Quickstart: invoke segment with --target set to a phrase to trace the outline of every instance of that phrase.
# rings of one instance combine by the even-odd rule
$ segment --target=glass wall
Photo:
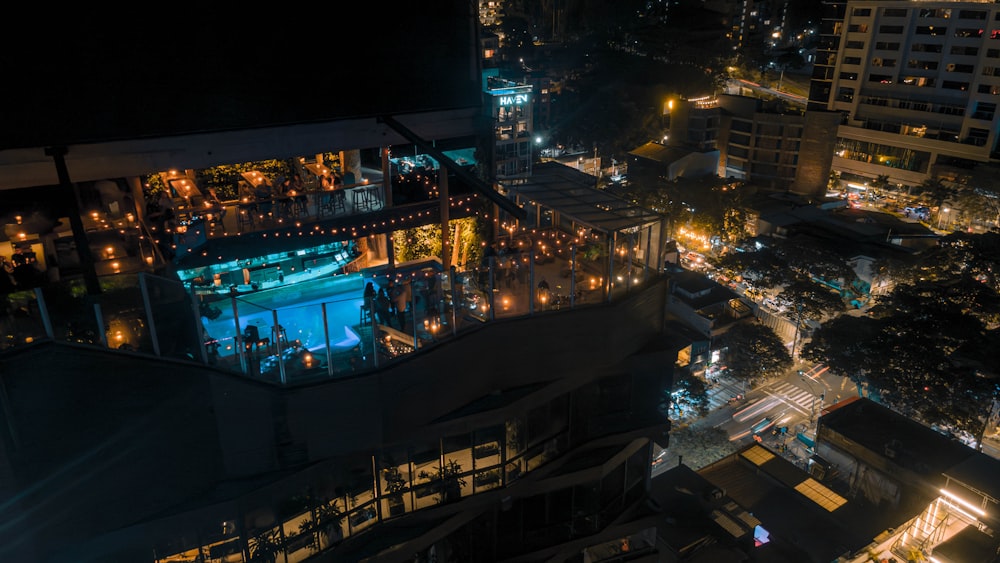
[[[275,556],[277,561],[300,562],[384,521],[508,485],[568,450],[569,396],[564,395],[529,410],[525,417],[513,417],[466,432],[449,433],[435,440],[388,448],[374,454],[329,461],[292,480],[299,483],[295,488],[276,482],[274,491],[263,489],[239,499],[243,514],[226,518],[222,530],[201,530],[159,542],[155,562],[227,561],[240,562]],[[566,540],[596,532],[642,496],[650,448],[641,447],[600,479],[514,502],[514,510],[501,512],[500,538],[519,544],[499,548],[514,553],[557,538]]]
[[[643,287],[659,273],[646,266],[651,246],[648,227],[615,235],[613,251],[595,242],[577,244],[578,238],[560,230],[515,232],[487,249],[476,268],[442,271],[437,260],[415,267],[332,275],[294,283],[259,286],[248,292],[206,295],[196,282],[185,283],[144,273],[101,277],[102,294],[88,296],[81,279],[8,295],[6,313],[0,320],[6,328],[3,348],[22,346],[50,338],[119,350],[196,362],[279,385],[291,385],[374,370],[497,319],[527,316],[604,302],[609,294],[617,299]],[[385,295],[365,300],[365,286],[370,282]]]

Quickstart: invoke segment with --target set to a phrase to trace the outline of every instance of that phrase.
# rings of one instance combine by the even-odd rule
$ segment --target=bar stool
[[[308,196],[304,194],[298,194],[292,197],[292,211],[295,217],[309,217],[308,202]]]
[[[367,196],[369,209],[380,209],[383,204],[381,196],[381,187],[376,185],[368,187],[365,191]]]
[[[329,214],[334,215],[339,211],[346,212],[346,204],[345,189],[333,191],[328,191],[321,194],[317,212],[319,217]]]
[[[352,208],[356,211],[368,209],[367,191],[366,188],[355,188],[351,190]]]
[[[346,195],[345,190],[341,189],[333,192],[332,197],[332,209],[335,214],[338,210],[346,213]]]

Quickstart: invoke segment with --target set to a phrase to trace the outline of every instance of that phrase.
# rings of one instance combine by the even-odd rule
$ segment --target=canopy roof
[[[607,234],[646,226],[661,221],[660,215],[595,187],[595,178],[574,168],[552,161],[534,164],[531,177],[525,183],[507,187],[520,200],[535,203],[555,210],[579,224]]]

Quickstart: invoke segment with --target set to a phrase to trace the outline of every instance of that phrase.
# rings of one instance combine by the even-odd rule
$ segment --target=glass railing
[[[7,312],[0,320],[3,337],[0,350],[25,346],[43,340],[55,340],[199,363],[277,385],[289,385],[355,374],[379,368],[492,322],[597,304],[618,299],[648,284],[658,273],[625,255],[581,260],[572,246],[556,252],[508,252],[488,257],[478,268],[440,271],[440,267],[415,270],[398,269],[375,276],[361,272],[329,276],[207,302],[181,282],[143,273],[101,277],[102,294],[88,296],[81,281],[69,281],[7,296]],[[389,306],[380,306],[377,299],[366,305],[363,288],[370,281],[392,295],[395,287],[401,292]]]

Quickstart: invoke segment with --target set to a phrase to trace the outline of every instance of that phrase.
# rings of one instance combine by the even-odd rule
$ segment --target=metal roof
[[[508,190],[523,199],[552,209],[580,224],[605,233],[610,233],[648,225],[662,220],[660,215],[595,187],[596,180],[593,176],[557,162],[549,161],[533,165],[531,177],[523,184],[509,186]]]

